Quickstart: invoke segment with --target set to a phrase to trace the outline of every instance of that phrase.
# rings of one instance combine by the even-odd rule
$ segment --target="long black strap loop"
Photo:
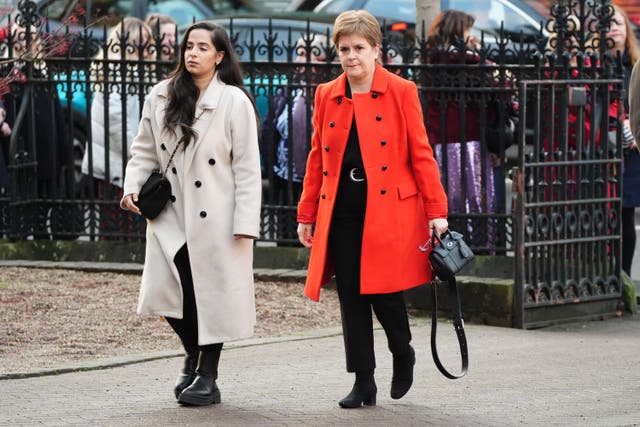
[[[468,351],[466,337],[464,330],[464,321],[463,321],[458,288],[455,276],[448,280],[448,286],[452,304],[452,312],[453,324],[459,343],[462,362],[461,374],[456,375],[451,373],[445,369],[439,358],[436,346],[437,318],[437,298],[436,281],[431,282],[433,304],[431,332],[431,345],[432,355],[437,368],[446,377],[452,379],[457,379],[462,377],[467,373],[468,367]]]

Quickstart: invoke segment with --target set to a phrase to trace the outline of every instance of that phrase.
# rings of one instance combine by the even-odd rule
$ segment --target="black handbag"
[[[164,208],[171,196],[171,184],[160,170],[154,170],[144,184],[138,194],[138,200],[136,204],[143,216],[149,220],[156,218]]]
[[[456,231],[446,230],[440,237],[436,231],[432,229],[432,234],[431,243],[432,251],[429,257],[433,270],[440,279],[447,281],[461,270],[465,266],[473,260],[474,254],[463,239],[462,235]]]
[[[434,272],[441,279],[447,281],[452,307],[452,317],[454,329],[459,343],[462,365],[460,374],[452,374],[444,367],[439,358],[436,343],[437,321],[437,284],[435,280],[431,283],[433,306],[431,328],[431,349],[435,365],[444,376],[450,379],[457,379],[466,375],[468,368],[468,350],[457,283],[455,275],[474,258],[474,254],[463,239],[461,234],[454,231],[447,230],[439,237],[434,228],[432,232],[430,261]]]
[[[138,201],[135,203],[144,217],[150,220],[155,219],[161,212],[171,197],[171,184],[165,175],[181,142],[178,142],[164,170],[154,170],[142,186],[138,194]]]

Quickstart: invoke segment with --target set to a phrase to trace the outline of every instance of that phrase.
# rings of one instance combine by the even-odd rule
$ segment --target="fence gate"
[[[608,117],[625,95],[613,89],[620,87],[620,80],[545,80],[520,82],[521,120],[517,166],[513,170],[513,189],[515,261],[516,265],[514,315],[517,327],[532,328],[572,320],[595,318],[614,315],[620,300],[622,288],[620,277],[621,231],[620,215],[621,209],[621,133],[617,125],[620,121],[621,109],[617,109],[617,117]]]

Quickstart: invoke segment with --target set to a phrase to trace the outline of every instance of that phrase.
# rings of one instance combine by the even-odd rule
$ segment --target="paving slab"
[[[470,356],[470,370],[466,377],[453,381],[445,378],[434,368],[429,347],[429,321],[421,318],[413,327],[413,341],[417,356],[414,387],[403,399],[396,401],[389,397],[392,359],[382,330],[376,329],[378,406],[353,410],[340,409],[336,403],[351,389],[353,377],[345,372],[343,341],[338,329],[226,347],[221,356],[219,382],[223,404],[206,407],[184,407],[177,404],[172,394],[172,385],[181,363],[180,357],[170,357],[105,369],[0,381],[0,425],[201,426],[322,426],[327,425],[400,426],[627,426],[640,424],[640,371],[636,368],[640,349],[640,316],[626,316],[622,318],[555,326],[536,330],[525,330],[477,325],[466,325]],[[446,366],[454,371],[459,366],[457,343],[450,324],[443,322],[439,326],[439,351]]]

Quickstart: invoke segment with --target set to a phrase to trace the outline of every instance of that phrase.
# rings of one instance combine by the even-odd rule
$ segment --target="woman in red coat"
[[[341,13],[335,21],[333,38],[344,73],[331,82],[317,86],[315,97],[312,146],[308,159],[298,211],[298,236],[303,245],[312,249],[304,294],[319,301],[320,288],[335,273],[341,309],[348,372],[355,372],[356,378],[352,391],[338,403],[345,409],[375,404],[377,390],[373,375],[375,367],[371,307],[384,328],[393,357],[392,399],[400,399],[409,389],[413,380],[414,351],[410,344],[411,335],[402,291],[429,282],[432,276],[427,254],[417,248],[429,239],[431,227],[441,234],[447,229],[447,199],[440,181],[439,170],[426,134],[422,112],[416,85],[391,73],[379,66],[381,34],[378,22],[369,12],[358,10]]]

